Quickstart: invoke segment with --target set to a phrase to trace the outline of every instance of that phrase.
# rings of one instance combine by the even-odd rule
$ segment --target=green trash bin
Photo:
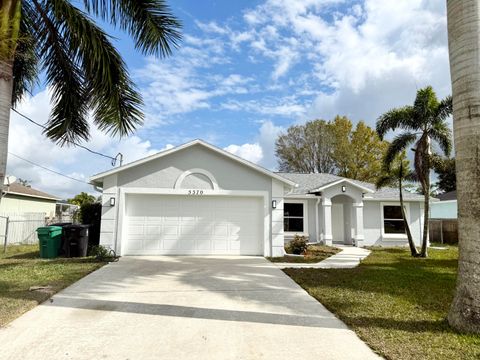
[[[58,226],[47,226],[37,228],[37,233],[39,241],[40,255],[41,258],[51,259],[52,258],[56,258],[58,255],[61,243],[62,231],[62,227]]]

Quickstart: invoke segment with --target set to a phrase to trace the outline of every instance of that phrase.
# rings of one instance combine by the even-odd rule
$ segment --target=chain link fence
[[[46,222],[46,213],[0,213],[0,236],[5,250],[7,245],[18,244],[34,244],[38,242],[37,237],[36,230],[38,227],[45,226]]]

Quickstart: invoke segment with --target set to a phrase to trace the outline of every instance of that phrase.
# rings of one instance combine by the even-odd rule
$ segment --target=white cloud
[[[261,161],[263,157],[263,152],[261,147],[258,143],[252,144],[247,143],[242,145],[235,145],[233,144],[226,147],[223,149],[244,159],[252,162],[257,163]]]

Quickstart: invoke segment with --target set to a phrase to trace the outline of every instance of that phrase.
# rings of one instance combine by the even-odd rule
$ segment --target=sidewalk
[[[360,261],[367,257],[370,253],[370,251],[366,249],[357,247],[340,245],[335,246],[343,250],[342,251],[324,260],[317,263],[272,263],[273,265],[282,269],[285,268],[311,268],[326,269],[339,268],[337,269],[346,268],[353,268],[359,265]]]

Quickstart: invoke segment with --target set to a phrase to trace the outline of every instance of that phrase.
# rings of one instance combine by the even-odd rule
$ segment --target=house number
[[[188,190],[188,195],[203,195],[204,191],[202,190]]]

